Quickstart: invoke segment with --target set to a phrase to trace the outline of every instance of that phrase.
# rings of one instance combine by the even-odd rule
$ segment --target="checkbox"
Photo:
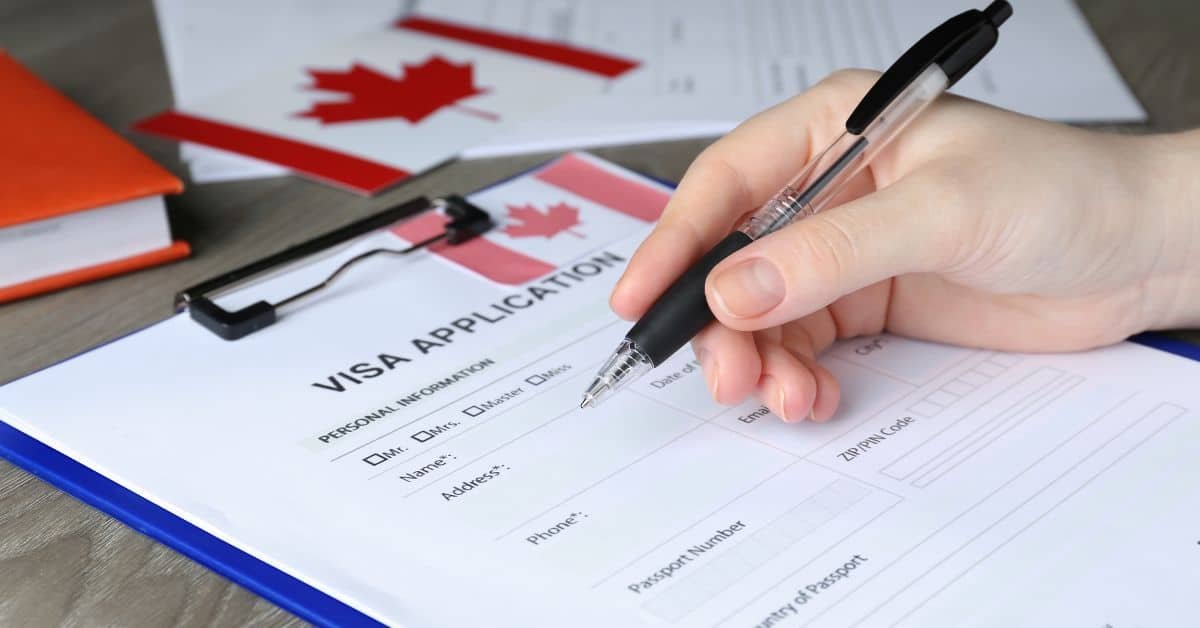
[[[1020,361],[1020,357],[1009,354],[999,353],[992,356],[988,361],[1005,367],[1013,366]]]
[[[935,416],[941,412],[944,408],[940,406],[927,402],[923,401],[909,407],[909,412],[917,416],[929,418]]]
[[[992,378],[973,370],[962,375],[959,379],[969,385],[977,388],[986,384],[991,381]]]
[[[476,417],[482,415],[485,411],[484,409],[477,406],[471,406],[461,411],[469,417]]]
[[[372,466],[376,466],[384,463],[388,460],[383,455],[379,454],[373,454],[362,459],[363,461]]]
[[[955,380],[948,383],[942,387],[942,390],[960,396],[964,396],[974,391],[976,387],[962,380]]]
[[[944,407],[952,405],[956,401],[958,400],[958,396],[944,390],[936,390],[925,398],[925,401]]]
[[[537,386],[547,381],[545,377],[541,375],[534,375],[523,380],[530,385]]]
[[[1006,367],[985,361],[974,368],[972,372],[977,372],[989,377],[996,377],[1005,371]]]
[[[423,430],[418,432],[411,435],[411,438],[419,442],[425,442],[434,438],[435,434],[428,432],[430,431]]]

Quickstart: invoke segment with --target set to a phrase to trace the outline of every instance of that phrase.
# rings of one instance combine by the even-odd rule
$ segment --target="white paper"
[[[419,174],[453,157],[473,142],[537,118],[539,112],[571,99],[600,93],[610,79],[605,75],[503,51],[484,42],[477,43],[384,24],[331,44],[297,52],[227,89],[186,106],[183,113],[350,156],[397,170],[396,177]],[[373,193],[378,189],[353,184],[345,179],[347,167],[319,163],[304,171],[310,177]],[[204,143],[207,131],[192,129],[171,136]],[[440,84],[442,94],[422,86],[422,81]],[[361,174],[370,172],[370,164],[348,168]],[[219,138],[210,145],[224,147]]]
[[[378,0],[332,5],[291,0],[256,3],[248,15],[241,3],[158,0],[159,17],[177,102],[187,106],[212,89],[261,68],[262,62],[300,53],[303,46],[326,43],[393,18],[392,12],[408,11],[606,50],[641,60],[645,67],[613,84],[606,96],[576,100],[537,121],[467,149],[462,156],[475,157],[718,135],[757,112],[799,92],[834,69],[845,67],[885,68],[912,42],[949,16],[976,5],[955,0],[911,2],[896,0],[807,0],[792,2],[705,0],[683,3],[648,3],[631,0],[570,2],[566,1],[425,0],[400,7]],[[1071,1],[1065,0],[1020,4],[1003,28],[996,50],[954,89],[958,93],[1035,116],[1078,122],[1143,120],[1146,116]],[[268,175],[281,170],[186,147],[195,180]]]
[[[494,286],[432,256],[370,262],[271,327],[238,341],[226,343],[182,315],[0,389],[1,418],[204,529],[390,625],[419,626],[1155,626],[1188,624],[1200,608],[1193,589],[1200,578],[1195,522],[1200,512],[1200,363],[1131,344],[1071,355],[1008,355],[883,336],[839,343],[821,359],[842,384],[842,408],[830,423],[783,424],[752,401],[726,408],[711,403],[692,355],[684,351],[596,410],[577,409],[582,388],[628,327],[610,314],[605,298],[641,233],[564,264],[558,273],[520,288]],[[316,282],[347,256],[394,240],[386,233],[233,296],[231,304],[276,297]]]
[[[185,0],[155,0],[155,8],[176,107],[185,109],[251,78],[256,74],[314,47],[335,42],[348,36],[378,28],[403,15],[405,3],[394,0],[352,0],[334,3],[317,0],[257,0],[253,2],[221,1],[189,2]],[[183,143],[180,148],[182,160],[189,163],[194,181],[201,182],[283,175],[290,171],[278,165],[191,143]]]
[[[798,93],[836,69],[856,67],[883,70],[936,24],[977,4],[960,0],[807,0],[792,2],[703,0],[680,3],[648,3],[631,0],[585,2],[528,0],[518,3],[493,0],[422,0],[416,10],[448,19],[618,51],[645,62],[644,70],[615,83],[605,98],[563,106],[555,116],[491,139],[464,152],[467,158],[725,133],[743,120]],[[1033,116],[1075,122],[1142,120],[1145,115],[1071,0],[1048,0],[1035,3],[1020,3],[1003,27],[996,48],[951,91]]]
[[[171,233],[162,197],[157,195],[137,198],[87,210],[20,224],[0,229],[0,288],[147,253],[171,245]]]

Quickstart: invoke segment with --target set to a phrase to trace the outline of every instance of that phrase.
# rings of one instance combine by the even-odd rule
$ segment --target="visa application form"
[[[579,392],[628,326],[609,313],[606,295],[648,227],[642,209],[662,205],[663,187],[587,156],[575,156],[472,197],[504,221],[483,245],[485,258],[432,254],[367,264],[273,326],[235,342],[224,342],[181,315],[0,389],[0,418],[220,538],[389,625],[406,626],[1166,626],[1186,624],[1200,609],[1194,586],[1200,579],[1200,363],[1130,343],[1071,355],[1018,355],[945,346],[885,335],[842,342],[821,359],[841,382],[843,405],[830,423],[784,424],[752,399],[728,408],[711,402],[694,357],[684,350],[634,387],[593,410],[578,409]],[[399,227],[227,297],[231,306],[311,286],[348,255],[413,234]]]

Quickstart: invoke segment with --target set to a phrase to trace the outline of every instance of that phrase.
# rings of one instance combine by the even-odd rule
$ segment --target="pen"
[[[881,149],[934,100],[976,65],[996,44],[999,26],[1012,15],[1012,7],[1004,0],[996,0],[982,10],[970,10],[949,19],[917,41],[882,74],[847,119],[844,132],[741,226],[710,250],[674,282],[631,329],[610,358],[604,364],[582,398],[581,408],[591,407],[663,362],[715,319],[705,298],[704,285],[709,272],[723,259],[756,240],[823,209],[828,203]]]

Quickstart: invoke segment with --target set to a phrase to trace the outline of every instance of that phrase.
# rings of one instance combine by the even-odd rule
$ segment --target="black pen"
[[[982,10],[969,10],[944,22],[907,50],[876,82],[847,119],[845,131],[744,224],[709,251],[675,281],[630,330],[613,355],[606,361],[585,393],[580,407],[594,407],[601,399],[633,381],[667,359],[715,319],[706,301],[704,287],[708,274],[722,260],[747,245],[795,221],[822,211],[839,190],[921,111],[970,70],[992,49],[998,39],[998,28],[1013,12],[1008,2],[997,0]]]

